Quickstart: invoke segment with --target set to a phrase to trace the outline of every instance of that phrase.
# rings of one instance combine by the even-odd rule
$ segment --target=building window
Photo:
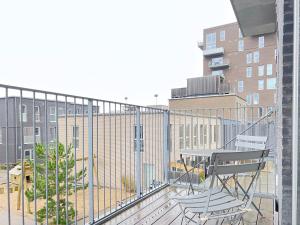
[[[271,79],[267,79],[267,89],[276,89],[276,78],[269,78]]]
[[[74,129],[72,129],[73,145],[76,149],[77,148],[79,147],[79,126],[75,126],[71,127]]]
[[[252,103],[252,96],[250,94],[246,96],[246,101],[248,105],[251,105]]]
[[[252,67],[247,67],[246,70],[246,76],[248,77],[252,77]]]
[[[223,75],[223,70],[214,70],[216,71],[212,71],[212,75]]]
[[[220,41],[225,41],[225,30],[221,30],[223,31],[220,31]]]
[[[258,39],[258,44],[259,48],[264,48],[264,36],[260,36]]]
[[[247,64],[251,64],[252,62],[252,53],[248,53],[246,56],[246,62]]]
[[[193,147],[198,147],[198,124],[196,124],[194,125],[193,134]]]
[[[275,61],[277,64],[277,49],[275,49],[274,52]]]
[[[240,29],[239,30],[239,38],[243,38],[243,35]]]
[[[33,131],[33,127],[25,127],[23,128],[24,144],[33,144],[34,142]],[[34,131],[35,139],[36,139],[36,143],[40,143],[40,127],[36,127]]]
[[[253,54],[253,62],[255,63],[259,63],[259,51],[255,51]]]
[[[212,58],[211,64],[214,65],[222,65],[223,63],[223,57],[218,57],[216,58]]]
[[[244,88],[244,82],[241,80],[242,81],[238,81],[238,92],[241,92],[239,93],[243,92]]]
[[[49,138],[50,142],[54,142],[56,139],[56,127],[50,127]]]
[[[3,144],[3,139],[2,132],[2,128],[0,128],[0,144]]]
[[[267,64],[267,75],[272,75],[273,71],[272,70],[272,64]]]
[[[258,80],[258,90],[263,90],[264,88],[264,80]]]
[[[218,125],[214,125],[214,142],[217,143],[218,143],[218,138],[219,130],[219,126]]]
[[[33,154],[31,153],[33,153],[32,149],[25,149],[24,152],[24,158],[26,159],[28,159],[32,160],[33,158]]]
[[[259,67],[258,65],[258,76],[264,76],[264,65],[260,65]]]
[[[253,96],[253,104],[255,105],[259,104],[259,94],[258,93],[254,93]]]
[[[238,43],[238,51],[241,51],[239,52],[244,51],[244,40],[239,40]]]
[[[144,146],[143,131],[143,126],[144,125],[140,124],[140,151],[143,152],[144,150]],[[135,124],[134,128],[134,132],[135,136],[134,141],[134,148],[136,151],[137,134],[137,127]]]
[[[20,109],[21,113],[20,114],[20,121],[25,122],[27,122],[27,106],[23,104]]]
[[[258,107],[258,117],[262,117],[263,115],[263,108],[262,107]]]
[[[184,125],[180,125],[179,128],[179,148],[182,149],[184,148]]]
[[[35,122],[40,122],[40,107],[39,106],[35,106],[34,108],[35,112]]]
[[[210,33],[206,35],[206,49],[212,49],[216,48],[216,33]]]
[[[203,145],[203,125],[200,125],[200,145]]]
[[[50,107],[49,111],[50,111],[49,115],[50,113],[49,120],[51,122],[56,122],[56,107]]]
[[[190,124],[186,125],[185,130],[185,148],[190,148],[190,125],[188,125]]]
[[[207,143],[207,125],[204,125],[204,131],[203,133],[204,145],[208,144]]]

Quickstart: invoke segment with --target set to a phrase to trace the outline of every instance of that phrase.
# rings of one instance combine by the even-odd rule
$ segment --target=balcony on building
[[[207,49],[203,50],[203,56],[208,57],[219,56],[224,55],[224,48],[222,47],[217,47],[219,48],[215,48]]]
[[[216,70],[225,69],[229,67],[229,61],[227,60],[223,60],[223,58],[219,57],[221,58],[215,58],[211,60],[208,64],[209,68],[213,70]]]

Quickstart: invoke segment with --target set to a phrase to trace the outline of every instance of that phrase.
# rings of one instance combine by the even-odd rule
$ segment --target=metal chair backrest
[[[241,135],[237,135],[235,145],[237,149],[243,148],[248,149],[253,149],[262,150],[266,149],[267,136],[259,136]]]
[[[234,179],[234,182],[241,188],[245,195],[243,200],[247,200],[245,203],[244,207],[249,207],[252,202],[253,197],[256,189],[256,183],[261,171],[266,165],[265,159],[269,154],[269,150],[264,149],[264,150],[247,151],[231,152],[227,151],[213,153],[211,159],[211,164],[208,170],[208,174],[211,178],[211,181],[209,189],[209,196],[207,204],[207,209],[209,205],[209,200],[212,192],[215,187],[216,180],[220,181],[222,185],[222,189],[226,189],[231,195],[233,195],[222,178],[222,177],[226,176]],[[244,175],[248,173],[250,178],[250,183],[247,187],[243,188],[237,179],[240,173]]]

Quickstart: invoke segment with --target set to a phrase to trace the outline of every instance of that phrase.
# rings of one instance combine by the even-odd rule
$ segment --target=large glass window
[[[3,142],[2,129],[0,126],[0,144],[4,143]]]
[[[179,128],[179,148],[182,149],[184,148],[184,125],[180,125]]]
[[[56,122],[56,107],[50,107],[49,111],[50,109],[50,113],[48,114],[50,114],[49,119],[50,122]]]
[[[258,65],[258,76],[264,76],[264,65],[260,65],[259,67]]]
[[[190,136],[191,138],[190,131],[190,126],[188,123],[185,128],[185,148],[190,148]]]
[[[259,104],[259,94],[258,93],[254,93],[253,96],[253,104],[255,105]]]
[[[194,125],[193,136],[193,147],[198,147],[198,124],[196,124]]]
[[[267,89],[276,89],[276,78],[270,78],[268,79],[267,80]]]
[[[212,49],[216,48],[216,33],[210,33],[206,35],[206,49]]]
[[[244,82],[241,80],[242,81],[238,81],[238,92],[241,92],[239,93],[243,92],[244,88]]]
[[[272,70],[272,64],[267,64],[267,75],[272,75],[273,71]]]
[[[260,36],[258,39],[258,44],[259,48],[263,48],[264,46],[264,36]]]
[[[221,30],[223,31],[220,31],[220,41],[225,41],[225,30]]]
[[[259,51],[255,51],[254,53],[253,51],[253,62],[255,63],[259,63]]]
[[[252,63],[252,53],[248,53],[246,56],[246,63],[248,64]]]
[[[258,80],[258,90],[263,90],[264,88],[264,80]]]
[[[246,70],[246,76],[248,77],[252,77],[252,67],[247,67]]]
[[[36,122],[40,122],[40,107],[39,106],[35,106],[34,108],[35,112],[35,120]]]
[[[22,119],[22,122],[27,122],[27,106],[23,104],[20,109],[20,122]]]
[[[244,51],[244,40],[239,40],[238,43],[238,51]]]
[[[250,94],[246,96],[246,101],[248,105],[251,105],[252,103],[252,94],[251,96]]]
[[[200,125],[200,144],[203,145],[204,141],[203,140],[204,136],[203,125]]]

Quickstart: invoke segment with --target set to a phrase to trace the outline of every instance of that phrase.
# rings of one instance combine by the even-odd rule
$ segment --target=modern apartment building
[[[272,33],[261,35],[243,37],[242,33],[237,22],[204,29],[203,34],[203,41],[197,45],[203,50],[203,76],[219,75],[224,77],[226,82],[230,84],[230,92],[237,94],[246,100],[248,105],[267,107],[265,106],[274,106],[276,103],[276,79],[277,75],[276,62],[277,61],[276,34]]]

